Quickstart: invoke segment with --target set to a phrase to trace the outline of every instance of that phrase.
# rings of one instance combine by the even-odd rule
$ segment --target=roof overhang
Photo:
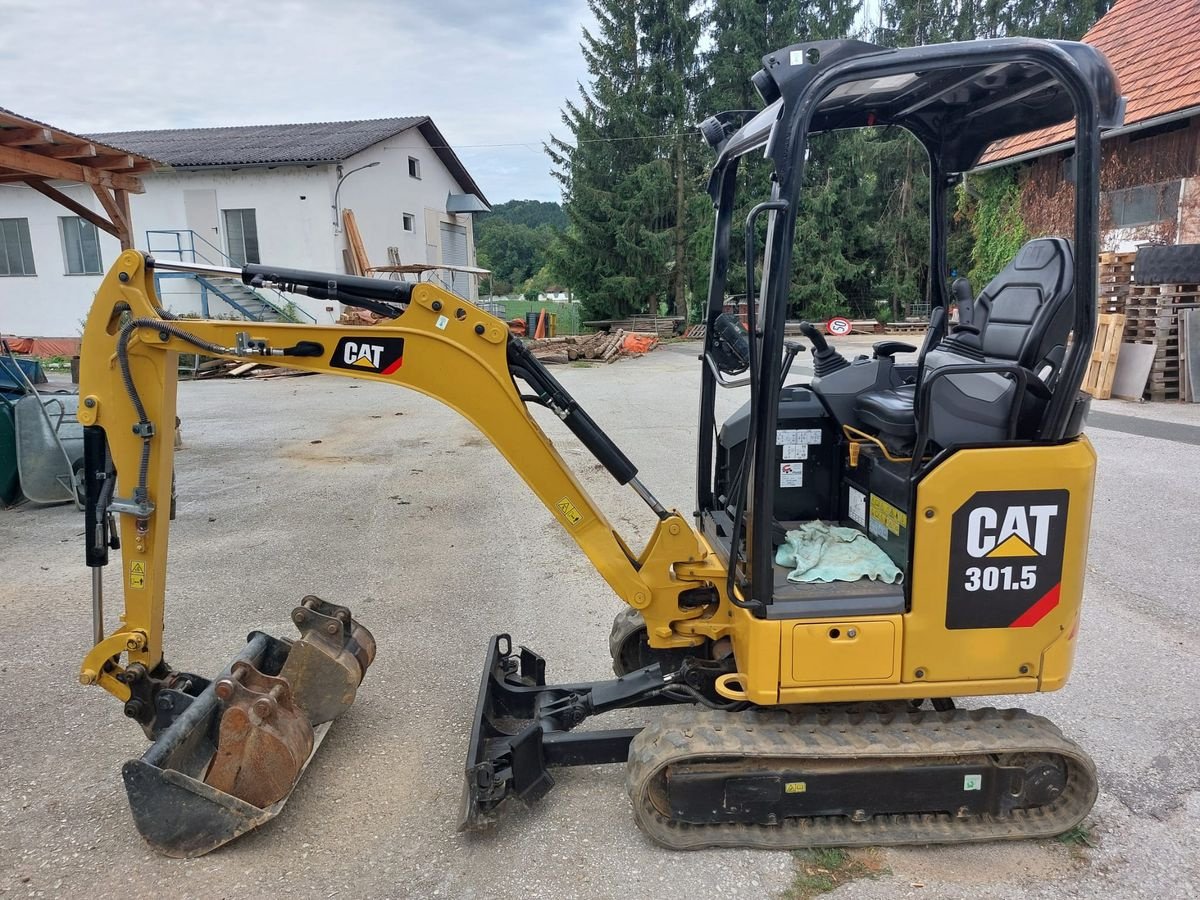
[[[1200,105],[1198,105],[1119,127],[1104,130],[1101,134],[1101,140],[1130,134],[1194,117],[1200,116]],[[1073,138],[1045,145],[1013,156],[987,162],[971,170],[974,173],[980,173],[1030,161],[1051,154],[1072,149],[1075,143]]]
[[[156,161],[74,134],[0,108],[0,184],[13,183],[26,185],[117,238],[125,248],[132,246],[132,227],[128,201],[128,194],[144,192],[140,174],[162,167]],[[51,186],[50,181],[89,185],[107,214],[107,218]]]

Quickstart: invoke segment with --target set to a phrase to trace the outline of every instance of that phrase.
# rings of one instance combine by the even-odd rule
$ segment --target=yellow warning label
[[[556,503],[557,509],[562,513],[570,525],[575,526],[579,524],[582,520],[582,516],[577,509],[568,498],[565,496]]]
[[[785,784],[785,792],[790,794],[795,793],[802,793],[806,792],[806,782],[800,781],[802,782],[790,782]]]
[[[145,585],[146,563],[141,560],[130,561],[129,586],[135,589],[144,589]]]
[[[901,528],[907,527],[907,515],[897,508],[876,495],[872,495],[870,499],[870,518],[884,527],[894,535],[899,535]]]

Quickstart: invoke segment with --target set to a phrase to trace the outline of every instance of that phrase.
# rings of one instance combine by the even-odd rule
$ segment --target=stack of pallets
[[[1133,252],[1119,253],[1112,252],[1099,254],[1098,314],[1123,314],[1130,295],[1133,279],[1134,263],[1137,253]]]
[[[1160,284],[1156,285],[1131,285],[1125,309],[1126,319],[1124,338],[1125,343],[1154,344],[1155,354],[1146,391],[1150,400],[1180,399],[1180,340],[1179,321],[1181,311],[1200,308],[1200,284]]]

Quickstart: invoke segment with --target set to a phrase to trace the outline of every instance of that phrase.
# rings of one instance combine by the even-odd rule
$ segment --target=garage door
[[[464,266],[469,265],[466,227],[448,223],[442,223],[440,227],[442,254],[442,262],[449,265]],[[444,279],[457,295],[470,299],[470,276],[465,273],[457,272],[451,274],[447,272]]]

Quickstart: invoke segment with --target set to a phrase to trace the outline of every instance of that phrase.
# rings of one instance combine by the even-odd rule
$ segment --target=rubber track
[[[1094,765],[1086,753],[1047,720],[1024,711],[991,709],[901,712],[848,711],[792,713],[780,710],[725,712],[694,708],[672,710],[640,733],[631,744],[626,781],[638,826],[655,842],[672,849],[735,847],[763,849],[796,849],[809,847],[937,844],[1046,837],[1060,834],[1080,823],[1094,805],[1098,789]],[[1058,798],[1046,806],[997,815],[957,816],[925,813],[876,815],[858,823],[843,815],[788,819],[777,825],[712,824],[698,825],[673,821],[660,814],[649,794],[671,764],[723,758],[781,758],[793,760],[923,759],[1016,753],[1048,753],[1060,756],[1067,764],[1067,786]]]

